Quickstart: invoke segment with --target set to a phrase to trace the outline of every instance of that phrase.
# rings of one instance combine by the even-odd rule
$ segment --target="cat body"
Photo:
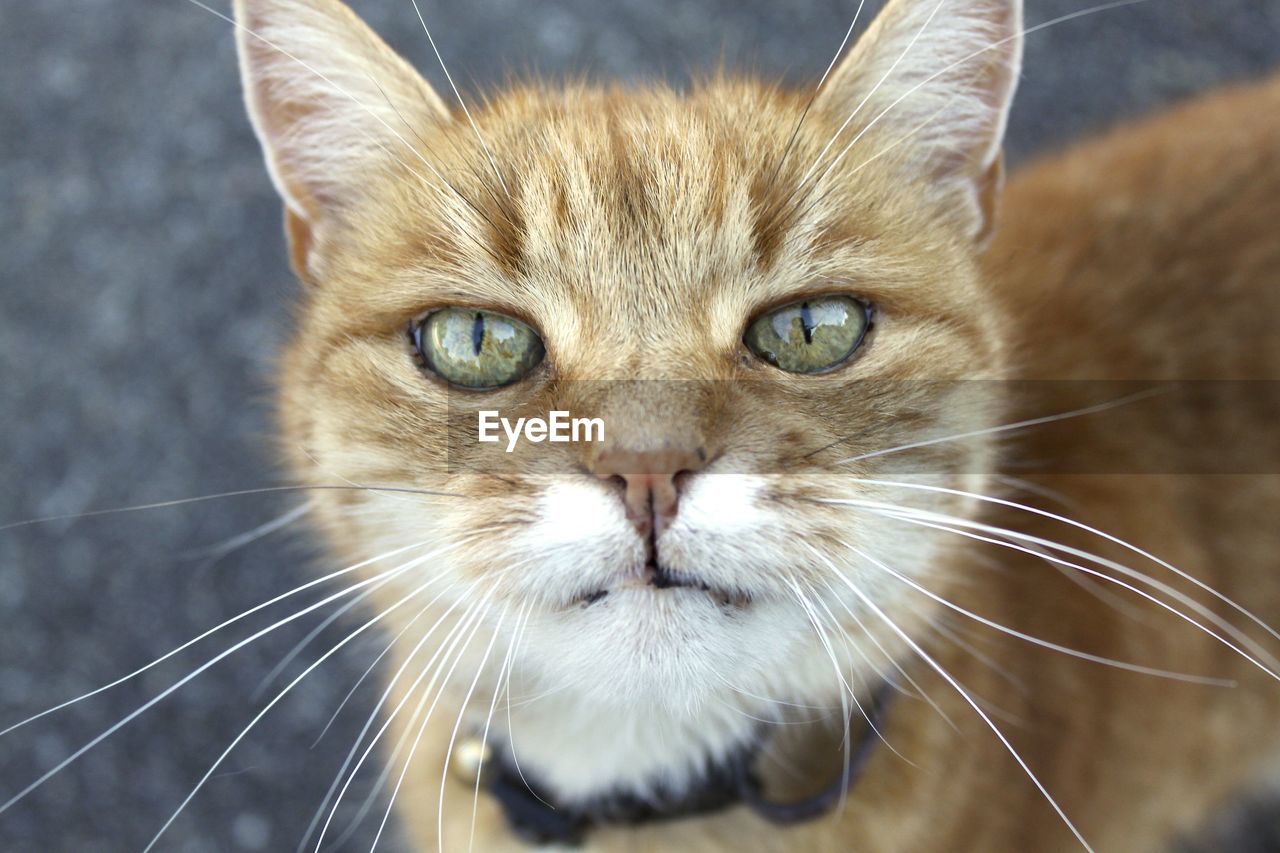
[[[1280,246],[1268,224],[1280,220],[1280,78],[1210,97],[1035,163],[1013,177],[1002,196],[1000,225],[984,258],[991,295],[1007,307],[1011,370],[1022,380],[1276,379],[1280,374],[1280,341],[1266,320],[1280,310]],[[1167,613],[1134,613],[1109,606],[1032,555],[1005,551],[996,569],[956,554],[952,570],[962,582],[938,593],[1007,626],[1100,655],[1239,680],[1237,688],[1181,684],[1063,658],[1006,637],[987,649],[988,661],[945,641],[929,651],[960,683],[1015,721],[1006,733],[1096,850],[1161,851],[1197,835],[1212,819],[1277,773],[1280,700],[1275,681],[1229,649]],[[900,703],[889,712],[882,733],[909,764],[882,744],[842,810],[809,824],[779,829],[742,809],[694,821],[598,830],[584,850],[1072,850],[1080,847],[1023,772],[942,678],[918,665],[912,672],[960,731],[923,702]],[[1280,482],[1266,471],[1255,474],[1053,474],[1035,480],[1055,497],[1008,496],[1094,525],[1156,554],[1249,608],[1272,626],[1280,616],[1280,531],[1274,523]],[[1104,416],[1071,422],[1066,434],[1027,432],[1015,441],[1029,458],[1054,458],[1069,440],[1106,471],[1108,454],[1121,472],[1145,452],[1162,455],[1157,430],[1117,434]],[[1099,553],[1097,538],[997,505],[982,513],[983,521]],[[493,803],[481,800],[475,849],[520,850]],[[435,816],[405,804],[400,812],[422,849],[435,849]],[[440,780],[429,772],[403,794],[406,804],[438,801]],[[448,822],[445,849],[462,848],[471,832],[465,808]],[[1027,417],[1071,409],[1071,401],[1039,396]],[[1270,410],[1238,426],[1243,435],[1274,429]],[[442,767],[449,736],[444,726],[430,739],[438,746],[426,766]],[[832,773],[832,751],[811,758],[820,775]],[[1105,555],[1128,564],[1133,553],[1112,545]],[[466,786],[451,781],[450,797],[466,802]],[[1207,334],[1201,323],[1234,330],[1232,334]],[[1201,593],[1226,618],[1231,609]],[[1051,331],[1065,321],[1073,325],[1069,334]]]
[[[391,643],[379,741],[401,820],[419,849],[527,850],[482,784],[452,772],[462,746],[481,739],[566,808],[622,793],[642,797],[691,789],[724,757],[752,748],[771,797],[797,797],[840,772],[844,724],[865,725],[858,709],[885,682],[905,692],[886,710],[871,758],[837,809],[785,828],[741,807],[683,820],[589,826],[584,850],[638,850],[1161,850],[1258,777],[1275,759],[1280,686],[1270,675],[1278,638],[1170,567],[1186,572],[1272,625],[1280,623],[1276,477],[1244,472],[1186,474],[1158,426],[1118,430],[1105,412],[1007,434],[1006,425],[1069,410],[1082,380],[1279,379],[1280,248],[1266,226],[1280,213],[1280,84],[1226,93],[1027,168],[1003,190],[1000,141],[1020,62],[1021,7],[1015,2],[894,0],[812,97],[752,81],[715,78],[689,92],[585,86],[513,88],[471,112],[452,110],[339,3],[238,0],[241,57],[251,113],[285,204],[292,262],[306,289],[281,374],[282,448],[299,483],[316,485],[313,518],[335,554],[357,570]],[[422,329],[445,311],[474,313],[478,359],[489,317],[537,332],[539,350],[515,380],[478,389],[444,381]],[[521,416],[562,409],[604,420],[609,438],[589,447],[520,446],[500,462],[449,433],[482,407]],[[840,360],[800,371],[750,345],[751,328],[790,309],[810,345],[809,305],[865,307],[865,326]],[[1035,475],[1006,462],[1086,457],[1094,469]],[[1267,412],[1240,408],[1240,432],[1265,435]],[[1130,547],[1043,513],[1061,514],[1132,543]],[[1144,666],[1238,684],[1185,683]],[[989,388],[965,417],[961,390]],[[977,614],[1005,631],[972,634]],[[1044,642],[1128,666],[1060,654]]]

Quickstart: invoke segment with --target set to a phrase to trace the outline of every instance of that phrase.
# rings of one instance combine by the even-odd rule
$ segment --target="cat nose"
[[[624,501],[628,518],[641,537],[647,539],[651,536],[658,537],[675,518],[678,507],[679,494],[678,477],[682,474],[695,472],[706,465],[707,453],[703,447],[692,449],[664,448],[659,450],[637,451],[620,448],[611,448],[600,452],[590,464],[591,471],[601,479],[620,478],[626,484]]]

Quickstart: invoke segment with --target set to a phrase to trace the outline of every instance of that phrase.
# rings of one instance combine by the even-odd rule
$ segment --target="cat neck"
[[[697,708],[677,708],[655,703],[643,708],[596,704],[574,691],[566,690],[513,709],[510,721],[503,720],[499,735],[514,764],[561,803],[580,806],[613,795],[681,797],[700,782],[705,773],[758,742],[761,723],[735,707],[713,703]]]

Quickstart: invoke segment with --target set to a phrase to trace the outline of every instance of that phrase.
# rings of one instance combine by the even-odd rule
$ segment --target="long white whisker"
[[[913,766],[914,764],[889,743],[857,697],[856,693],[846,680],[836,654],[819,622],[817,612],[805,598],[801,589],[793,578],[784,578],[791,586],[812,624],[831,661],[839,682],[868,726],[887,748],[904,761]],[[842,692],[841,697],[842,711],[844,718],[844,736],[843,740],[846,756],[851,743],[849,727],[850,717],[848,702]]]
[[[427,540],[392,550],[303,584],[249,609],[231,618],[178,646],[147,664],[113,681],[54,706],[10,726],[0,732],[1,737],[36,720],[111,689],[136,677],[214,634],[272,605],[318,585],[358,570],[378,561],[427,545]]]
[[[805,184],[818,167],[822,159],[839,137],[875,94],[889,78],[915,45],[946,1],[940,0],[899,56],[866,96],[861,101],[818,154],[814,162],[799,181],[800,186]]]
[[[1095,655],[1048,641],[1008,627],[966,609],[925,588],[913,580],[888,566],[865,551],[844,541],[842,545],[871,564],[941,605],[990,628],[1038,646],[1062,653],[1072,657],[1142,674],[1191,683],[1234,688],[1236,682],[1230,680],[1185,674],[1131,663]]]
[[[498,619],[487,646],[468,689],[460,705],[445,754],[438,801],[437,830],[439,850],[444,850],[444,804],[449,768],[456,740],[469,704],[486,666],[510,608],[504,608]],[[409,761],[413,760],[411,751]],[[493,700],[496,704],[496,692]]]
[[[1009,670],[969,640],[960,635],[961,626],[948,624],[948,620],[939,620],[932,626],[939,634],[999,675],[1019,693],[1024,696],[1028,695],[1029,690],[1024,680]]]
[[[482,607],[478,612],[474,625],[467,639],[459,649],[448,671],[440,682],[440,686],[435,692],[435,697],[423,718],[390,797],[388,804],[370,849],[373,853],[383,832],[403,782],[413,761],[414,756],[436,707],[443,696],[453,675],[473,640],[483,626],[486,609]],[[485,660],[491,651],[497,635],[495,631],[487,648]],[[507,611],[505,607],[499,619],[499,625],[505,617]],[[452,737],[448,748],[451,753]],[[476,676],[477,681],[480,674],[478,669]],[[446,760],[446,774],[448,761]]]
[[[793,149],[803,124],[810,113],[826,81],[840,59],[855,29],[866,1],[860,0],[852,20],[837,50],[815,86],[791,133],[787,143],[772,170],[769,181],[770,186],[774,183],[783,165]]]
[[[434,599],[411,619],[404,626],[386,646],[382,649],[348,691],[333,712],[311,745],[312,750],[321,741],[332,726],[341,712],[361,685],[374,670],[379,662],[397,645],[399,641],[436,600]],[[457,547],[475,540],[481,534],[492,531],[494,527],[486,527],[475,530],[463,537],[451,547]],[[305,837],[300,849],[306,846]]]
[[[265,635],[339,598],[350,594],[380,579],[390,573],[403,573],[427,557],[422,557],[389,571],[359,582],[259,631],[212,658],[97,736],[63,760],[0,806],[1,814],[108,737],[217,663]]]
[[[731,683],[717,672],[712,673],[723,685],[732,691],[754,699],[776,705],[797,709],[819,711],[829,714],[832,709],[828,706],[812,705],[792,702],[758,694],[747,690]]]
[[[517,616],[511,639],[495,682],[495,688],[481,737],[481,748],[477,763],[472,812],[469,832],[468,853],[474,848],[475,833],[479,794],[482,778],[489,733],[497,702],[505,683],[504,678],[508,674],[515,648],[519,640],[521,630],[531,604],[527,601]]]
[[[914,650],[916,654],[953,687],[993,732],[1078,841],[1090,853],[1094,850],[1003,733],[956,679],[930,656],[900,628],[866,595],[837,569],[831,561],[817,549],[805,542],[800,543],[830,567],[836,575],[843,578],[853,593],[892,630]]]
[[[387,578],[365,590],[337,609],[323,620],[304,636],[259,682],[250,695],[250,701],[256,702],[276,679],[307,647],[329,627],[347,613],[367,600],[381,588],[391,582],[395,578]]]
[[[432,578],[360,626],[305,669],[264,706],[230,743],[191,790],[183,801],[163,825],[144,849],[143,853],[149,853],[163,834],[240,742],[245,738],[261,719],[299,683],[323,663],[352,641],[411,599],[416,597],[437,579]]]
[[[545,801],[528,782],[524,775],[518,758],[518,754],[515,743],[514,727],[512,717],[512,704],[510,684],[520,647],[517,643],[516,653],[513,657],[512,666],[507,675],[507,706],[506,710],[507,722],[507,738],[514,768],[526,789],[533,793],[534,797],[550,808],[555,808]],[[523,642],[525,632],[522,630],[521,642]],[[526,629],[529,620],[526,620]]]
[[[1092,576],[1130,591],[1187,622],[1238,654],[1272,678],[1280,681],[1280,675],[1232,642],[1158,598],[1124,581],[1101,572],[1001,538],[988,538],[946,525],[984,530],[998,536],[1027,541],[1045,548],[1060,550],[1134,578],[1169,596],[1251,648],[1257,646],[1248,637],[1207,608],[1165,584],[1128,567],[1093,554],[1016,531],[995,527],[948,515],[905,509],[892,504],[840,501],[841,504],[863,508],[882,516],[937,529],[1018,551]],[[931,523],[926,518],[940,518],[948,524]],[[1259,656],[1269,657],[1263,649]]]
[[[437,60],[446,78],[457,101],[461,107],[503,190],[510,198],[510,192],[498,168],[492,152],[486,143],[470,111],[460,93],[448,69],[428,27],[417,0],[410,0]]]
[[[862,621],[853,608],[852,608],[828,586],[829,590],[863,633],[885,657],[913,690],[943,718],[953,729],[957,728],[954,723],[945,712],[913,678],[894,656],[889,653],[875,636]]]
[[[314,749],[330,729],[343,709],[348,703],[358,689],[375,669],[377,665],[391,650],[397,646],[402,638],[414,625],[421,616],[425,614],[430,607],[431,602],[420,610],[384,647],[368,666],[344,696],[310,747]]]
[[[918,448],[1048,424],[1060,421],[1100,413],[1168,392],[1167,388],[1154,388],[1141,391],[1110,401],[1066,412],[1024,420],[1012,423],[974,430],[931,439],[917,441],[836,461],[832,465],[843,465]]]
[[[355,758],[357,752],[398,682],[419,652],[454,610],[461,606],[467,594],[478,585],[477,581],[469,585],[457,599],[445,609],[431,626],[423,634],[405,657],[403,662],[390,678],[373,710],[369,715],[311,821],[299,845],[298,850],[304,849],[315,832],[325,810],[345,775],[346,783],[342,785],[342,794],[346,792],[359,768],[359,764],[348,776],[348,770]],[[408,699],[418,684],[426,678],[432,664],[442,652],[445,644],[464,626],[472,613],[476,612],[478,604],[468,606],[445,636],[417,679],[405,692],[405,696],[378,731],[370,745],[370,750]],[[324,835],[339,805],[335,802],[324,823],[324,829],[316,847],[318,851]],[[430,607],[443,596],[443,592],[425,606]],[[361,761],[368,753],[367,749]]]
[[[339,490],[377,490],[438,497],[466,497],[461,493],[397,487],[368,487],[353,485],[320,485],[284,485],[235,490],[184,498],[165,500],[129,506],[94,510],[78,513],[50,515],[0,524],[0,532],[31,526],[62,521],[75,521],[118,514],[170,508],[222,499],[285,492]]]
[[[841,706],[841,712],[844,719],[842,743],[846,751],[850,740],[849,723],[850,711],[848,697],[852,697],[857,702],[856,693],[848,684],[843,675],[843,671],[835,653],[818,621],[816,613],[805,597],[798,583],[788,575],[784,579],[792,589],[793,593],[814,629],[815,633],[831,662],[838,684],[844,690],[838,690]],[[870,724],[870,717],[863,712],[864,716]],[[862,708],[859,702],[858,708],[861,713]]]
[[[1280,633],[1263,620],[1233,600],[1181,569],[1145,550],[1118,537],[1063,515],[1006,499],[945,487],[922,484],[854,478],[856,482],[876,485],[920,490],[955,495],[1016,509],[1050,519],[1079,529],[1106,540],[1155,563],[1193,584],[1246,617],[1279,641]]]
[[[304,516],[313,507],[308,500],[271,520],[216,545],[194,552],[192,556],[206,560],[201,568],[209,566],[236,551],[287,527]]]
[[[315,850],[319,851],[329,826],[348,789],[371,752],[410,700],[418,686],[426,682],[411,718],[364,802],[342,836],[335,840],[333,847],[340,848],[355,830],[368,812],[387,779],[428,699],[434,691],[440,674],[462,638],[473,626],[477,626],[487,599],[486,595],[481,601],[467,607],[436,648],[420,672],[405,691],[405,695],[388,714],[349,774],[330,811],[326,822],[317,840]],[[360,746],[365,729],[356,741],[335,781],[342,779],[344,771]],[[401,667],[384,693],[384,700],[398,680],[405,667]],[[377,717],[382,705],[381,700],[368,719],[370,726]],[[444,621],[447,612],[432,626],[432,631]],[[410,660],[422,646],[421,641],[411,653]]]

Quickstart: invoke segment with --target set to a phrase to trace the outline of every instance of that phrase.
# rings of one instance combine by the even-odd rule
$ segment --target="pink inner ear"
[[[961,192],[958,205],[970,207],[969,232],[981,236],[990,228],[991,186],[999,186],[997,160],[1021,62],[1021,0],[976,0],[964,3],[929,0],[892,0],[832,75],[816,102],[840,127],[824,150],[825,170],[836,181],[843,170],[855,171],[871,157],[889,152],[918,179],[924,169],[944,193]],[[860,143],[874,138],[878,151],[869,151]]]
[[[290,208],[313,225],[331,209],[358,195],[370,169],[395,156],[428,170],[412,142],[416,132],[449,119],[448,109],[429,85],[346,6],[334,0],[237,0],[235,6],[241,74],[252,121],[277,188]]]

